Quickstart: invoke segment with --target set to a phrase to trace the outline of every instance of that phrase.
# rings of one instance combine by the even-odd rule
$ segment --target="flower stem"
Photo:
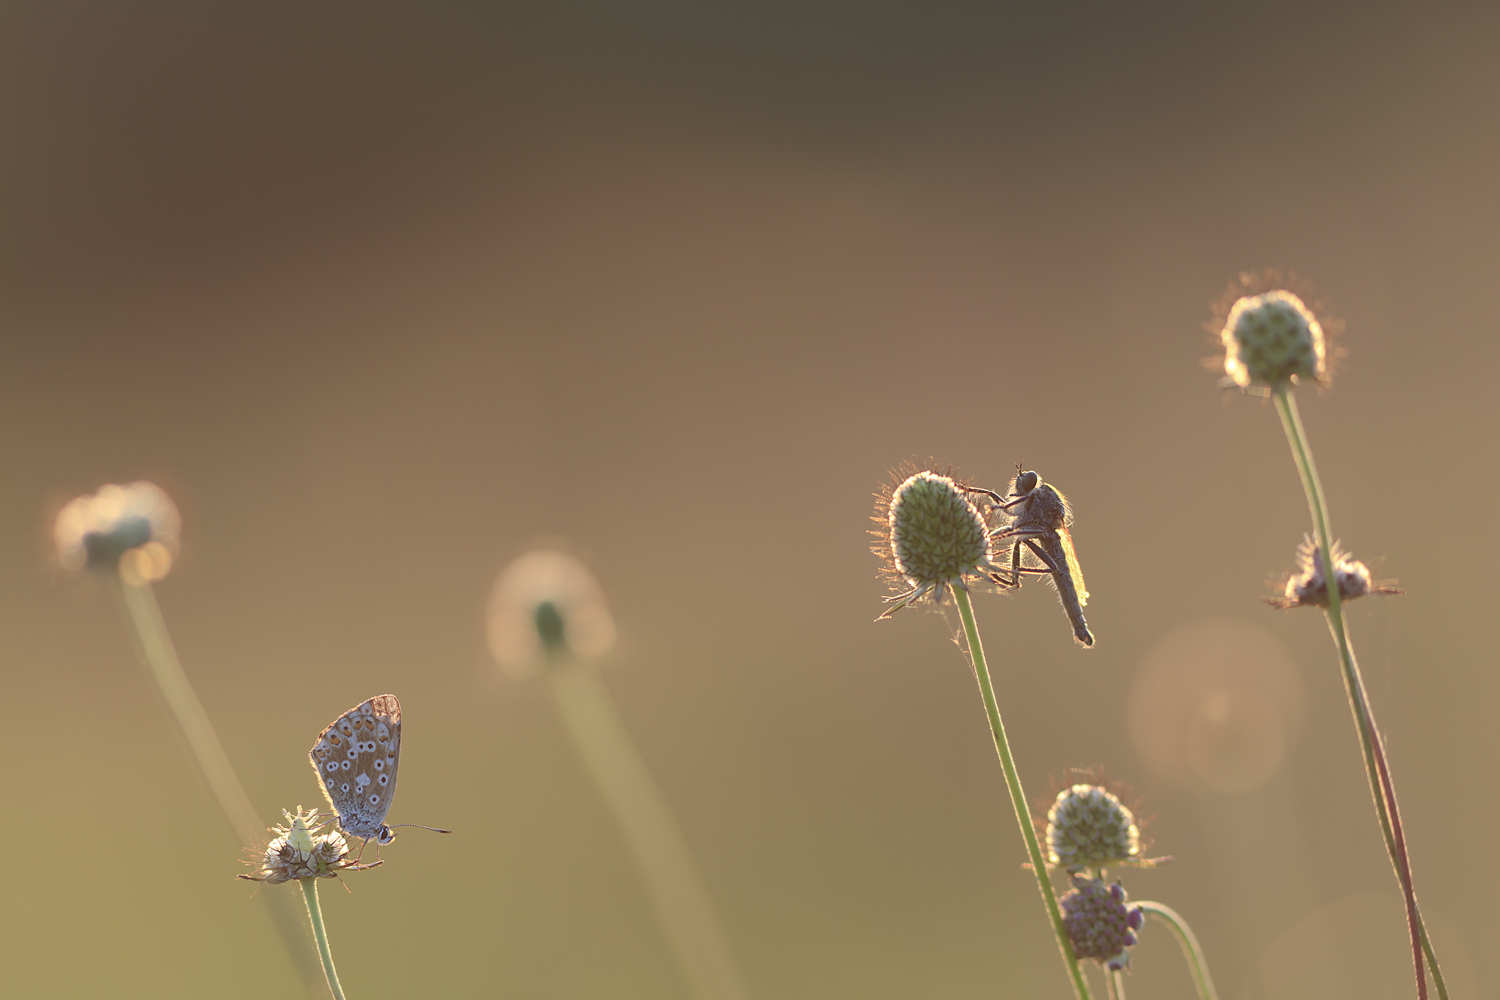
[[[1143,911],[1152,915],[1167,925],[1177,940],[1182,950],[1200,1000],[1217,1000],[1217,994],[1209,972],[1205,956],[1195,935],[1184,919],[1172,908],[1154,901],[1143,901],[1135,904]]]
[[[342,990],[333,961],[320,908],[316,878],[303,878],[299,880],[307,907],[328,987],[336,1000],[345,1000],[345,995]]]
[[[181,666],[150,583],[136,585],[127,583],[114,576],[112,588],[120,603],[140,657],[160,698],[164,701],[222,815],[242,847],[263,839],[266,831],[242,787],[208,717]],[[274,893],[262,893],[288,953],[311,997],[322,993],[318,964],[292,900]]]
[[[1033,870],[1064,961],[1078,1000],[1091,1000],[1089,988],[1068,936],[1056,895],[1048,875],[1047,866],[1031,818],[1024,792],[1011,753],[998,707],[968,593],[963,587],[953,587],[954,593],[962,621],[973,666],[984,701],[993,737],[1018,823],[1025,841]]]
[[[1427,1000],[1427,987],[1423,966],[1424,957],[1441,1000],[1448,1000],[1446,986],[1418,906],[1394,786],[1391,782],[1383,745],[1349,638],[1342,612],[1340,590],[1332,555],[1332,536],[1326,502],[1296,402],[1285,383],[1273,390],[1274,401],[1301,477],[1318,540],[1328,595],[1326,617],[1340,657],[1346,691],[1360,738],[1367,776],[1389,857],[1402,888],[1411,938],[1418,999]]]
[[[685,839],[664,796],[630,738],[594,663],[559,655],[547,670],[555,700],[569,736],[623,831],[680,962],[694,997],[700,1000],[750,1000],[751,995],[705,885],[692,860]]]
[[[1123,971],[1114,971],[1106,970],[1106,977],[1111,989],[1111,996],[1116,1000],[1126,1000],[1125,983],[1124,975]]]

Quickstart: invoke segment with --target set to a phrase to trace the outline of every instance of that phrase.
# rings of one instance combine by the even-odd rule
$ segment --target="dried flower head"
[[[342,871],[364,870],[383,863],[378,860],[364,865],[346,860],[349,848],[346,840],[330,820],[323,820],[320,813],[305,811],[299,806],[295,814],[283,811],[288,824],[271,828],[274,835],[255,863],[254,873],[238,875],[241,879],[278,884],[297,879],[327,877],[336,877]]]
[[[1128,949],[1136,943],[1136,933],[1144,924],[1144,914],[1140,907],[1129,906],[1127,895],[1119,881],[1109,886],[1101,880],[1074,875],[1071,879],[1073,888],[1059,900],[1064,916],[1064,921],[1075,955],[1080,959],[1093,959],[1111,971],[1122,971],[1129,968],[1130,958]]]
[[[531,676],[551,657],[568,654],[589,658],[600,656],[613,645],[616,630],[600,585],[580,559],[553,548],[541,548],[519,557],[503,571],[492,590],[488,610],[487,631],[491,650],[502,670],[515,677]]]
[[[1221,368],[1227,374],[1222,384],[1264,394],[1280,386],[1308,380],[1327,386],[1332,364],[1339,353],[1331,345],[1342,324],[1338,321],[1319,317],[1323,310],[1305,281],[1273,271],[1241,274],[1214,307],[1210,332],[1224,353],[1207,361],[1211,368]]]
[[[94,494],[76,498],[64,506],[54,522],[54,539],[60,564],[70,570],[86,569],[118,574],[128,583],[139,584],[157,581],[168,574],[178,550],[180,515],[167,493],[151,483],[142,481],[124,485],[105,485]]]
[[[1281,596],[1263,599],[1267,603],[1282,610],[1305,606],[1327,607],[1329,602],[1328,583],[1321,550],[1309,534],[1305,534],[1296,554],[1297,569],[1286,579]],[[1390,585],[1393,581],[1374,581],[1366,564],[1353,558],[1335,541],[1332,547],[1332,560],[1342,602],[1370,594],[1396,595],[1404,592]]]
[[[924,469],[905,476],[878,495],[874,520],[878,527],[870,532],[877,540],[872,550],[883,561],[885,573],[900,591],[886,600],[889,606],[880,619],[929,595],[939,604],[950,586],[967,588],[970,579],[985,580],[1000,571],[991,563],[992,547],[989,535],[992,513],[990,505],[974,503],[975,492],[949,474]]]

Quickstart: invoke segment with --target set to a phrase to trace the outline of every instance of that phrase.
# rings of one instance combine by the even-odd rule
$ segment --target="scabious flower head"
[[[1266,603],[1281,609],[1308,606],[1327,607],[1329,603],[1328,583],[1321,550],[1309,534],[1305,534],[1296,554],[1297,569],[1286,579],[1281,596],[1265,599]],[[1336,540],[1332,547],[1332,559],[1341,601],[1347,601],[1370,594],[1400,594],[1404,592],[1382,581],[1374,581],[1367,564],[1352,558]]]
[[[1339,354],[1331,345],[1342,324],[1321,315],[1321,306],[1311,302],[1312,291],[1303,280],[1274,271],[1241,274],[1215,306],[1209,332],[1224,353],[1205,362],[1212,368],[1222,368],[1226,376],[1221,384],[1265,395],[1279,387],[1309,380],[1327,386],[1333,362]]]
[[[105,485],[94,494],[76,498],[64,506],[54,522],[54,539],[59,563],[68,570],[87,569],[120,575],[129,584],[153,583],[168,574],[178,550],[181,517],[168,495],[154,484],[142,481],[124,485]]]
[[[514,678],[535,674],[548,660],[570,655],[593,659],[608,651],[615,639],[615,627],[600,585],[580,559],[551,547],[534,550],[516,559],[500,575],[491,594],[486,621],[490,649],[502,669]]]
[[[1141,833],[1133,813],[1114,793],[1099,785],[1075,784],[1059,793],[1047,813],[1045,831],[1049,862],[1073,872],[1142,861]]]
[[[1075,954],[1080,959],[1092,959],[1113,972],[1130,968],[1129,948],[1137,942],[1136,933],[1144,924],[1144,914],[1141,908],[1129,906],[1127,894],[1118,880],[1108,885],[1103,880],[1074,875],[1071,879],[1073,888],[1059,900],[1064,916],[1064,923]]]
[[[1237,386],[1246,387],[1252,384],[1273,387],[1302,379],[1322,381],[1326,373],[1326,345],[1322,327],[1314,315],[1295,294],[1279,290],[1237,300],[1230,312],[1221,334],[1226,353],[1224,364],[1226,374]]]
[[[349,848],[346,840],[331,821],[323,821],[319,813],[311,811],[304,812],[300,806],[295,814],[283,810],[287,823],[272,828],[274,836],[254,864],[255,870],[250,874],[240,874],[238,878],[274,884],[305,878],[335,877],[342,871],[362,870],[382,863],[357,864],[346,860]]]
[[[989,533],[992,515],[989,505],[977,505],[973,498],[978,495],[951,475],[925,469],[906,476],[877,497],[873,551],[885,563],[886,574],[902,591],[887,600],[890,605],[883,618],[929,594],[939,603],[950,586],[967,588],[970,578],[983,580],[999,571],[990,561],[993,552]]]

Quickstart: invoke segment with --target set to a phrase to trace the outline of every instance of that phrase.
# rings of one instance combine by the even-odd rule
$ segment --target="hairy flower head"
[[[1305,380],[1328,385],[1331,364],[1337,354],[1329,344],[1341,325],[1336,321],[1319,320],[1320,309],[1307,303],[1312,294],[1305,282],[1271,271],[1242,274],[1215,307],[1210,331],[1224,352],[1210,363],[1213,368],[1221,365],[1226,377],[1223,384],[1262,393]]]
[[[1137,942],[1136,933],[1144,925],[1144,914],[1140,907],[1129,906],[1127,894],[1118,880],[1108,885],[1103,880],[1074,875],[1071,879],[1073,888],[1059,900],[1064,916],[1064,923],[1075,954],[1080,959],[1092,959],[1113,972],[1130,968],[1129,948]]]
[[[1296,552],[1297,569],[1286,578],[1281,596],[1263,599],[1273,606],[1283,610],[1303,606],[1327,607],[1329,603],[1328,579],[1324,568],[1322,551],[1309,534],[1305,534]],[[1371,594],[1396,595],[1404,592],[1388,584],[1395,581],[1374,581],[1367,564],[1352,558],[1336,540],[1332,547],[1332,559],[1341,602]]]
[[[279,884],[296,879],[335,877],[342,871],[364,870],[382,863],[359,864],[346,860],[349,848],[346,840],[330,820],[323,820],[318,812],[302,810],[299,805],[296,814],[283,810],[287,825],[272,827],[273,837],[254,863],[254,872],[237,876],[242,879]]]
[[[940,603],[949,587],[968,587],[969,579],[984,580],[999,571],[991,562],[992,549],[989,533],[992,515],[990,505],[974,502],[978,494],[949,474],[923,469],[893,480],[893,485],[877,496],[873,550],[884,564],[886,574],[901,591],[887,600],[891,606],[879,617],[883,618],[929,594]]]
[[[1074,871],[1090,868],[1100,868],[1139,860],[1141,853],[1140,831],[1133,813],[1109,790],[1097,785],[1077,784],[1059,793],[1048,812],[1045,831],[1049,863]]]
[[[1055,795],[1047,802],[1045,815],[1033,815],[1033,823],[1046,846],[1049,867],[1061,867],[1071,873],[1096,873],[1110,867],[1123,866],[1149,868],[1173,859],[1169,857],[1149,858],[1142,853],[1149,843],[1142,833],[1143,820],[1138,822],[1136,812],[1125,800],[1134,797],[1130,787],[1118,781],[1105,785],[1102,768],[1072,769],[1076,783],[1059,787],[1054,781]]]
[[[54,522],[54,539],[59,563],[68,570],[86,569],[117,574],[128,583],[139,584],[157,581],[168,574],[178,550],[181,517],[167,493],[151,483],[142,481],[124,485],[104,485],[95,494],[77,497],[62,508]]]

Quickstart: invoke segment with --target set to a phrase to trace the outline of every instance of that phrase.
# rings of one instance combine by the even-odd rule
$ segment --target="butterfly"
[[[396,833],[385,821],[393,800],[399,764],[402,721],[400,703],[394,694],[381,694],[366,700],[338,717],[321,732],[308,754],[326,798],[336,812],[338,825],[343,832],[367,842],[373,837],[382,846],[393,842]],[[425,827],[443,833],[452,832]]]

